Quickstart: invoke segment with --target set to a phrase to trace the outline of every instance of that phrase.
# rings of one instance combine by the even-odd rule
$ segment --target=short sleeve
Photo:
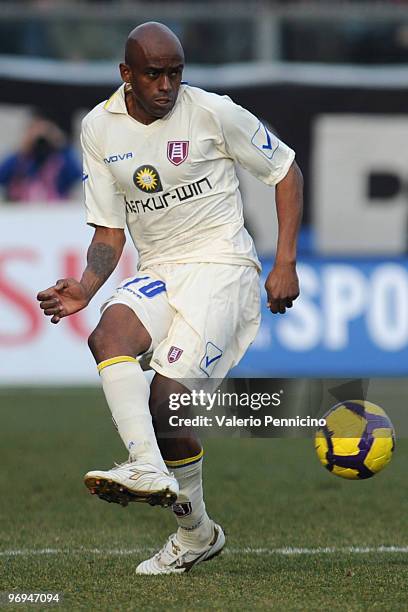
[[[89,125],[84,121],[82,125],[81,140],[83,152],[83,181],[87,223],[91,225],[95,225],[112,228],[124,229],[126,225],[126,212],[124,202],[124,195],[119,189],[112,174],[103,161],[103,157],[99,152],[95,143],[95,138]]]
[[[217,115],[221,125],[224,142],[224,147],[227,154],[257,178],[269,185],[275,185],[285,177],[295,157],[295,152],[272,133],[260,120],[247,110],[231,101],[228,97],[222,97],[217,109]]]

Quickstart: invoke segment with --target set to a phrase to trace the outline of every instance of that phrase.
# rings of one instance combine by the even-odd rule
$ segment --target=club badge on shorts
[[[181,349],[175,346],[171,346],[168,353],[167,358],[169,363],[173,363],[177,361],[180,357],[183,352],[183,349]]]
[[[184,162],[187,159],[189,147],[189,141],[168,141],[167,146],[167,158],[172,164],[177,166]]]

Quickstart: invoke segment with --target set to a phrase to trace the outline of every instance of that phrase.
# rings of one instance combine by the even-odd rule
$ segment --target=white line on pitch
[[[401,553],[408,553],[408,546],[379,546],[375,547],[369,546],[351,546],[347,547],[331,547],[309,548],[290,547],[278,548],[226,548],[225,553],[233,555],[256,555],[260,556],[277,555],[295,556],[300,555],[339,554]],[[140,547],[131,549],[99,549],[95,548],[63,549],[46,548],[42,549],[21,549],[0,551],[0,557],[4,557],[42,555],[82,555],[91,554],[109,556],[121,556],[153,553],[157,548]]]

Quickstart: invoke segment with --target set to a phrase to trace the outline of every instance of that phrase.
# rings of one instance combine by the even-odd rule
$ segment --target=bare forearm
[[[81,278],[81,283],[85,289],[89,299],[90,300],[109,277],[116,267],[121,255],[125,241],[124,233],[122,230],[97,227],[94,237],[89,247],[87,255],[87,266]]]
[[[277,211],[279,232],[275,263],[282,264],[295,264],[296,260],[297,238],[301,222],[303,206],[303,178],[301,172],[295,161],[285,178],[276,186],[276,205]]]

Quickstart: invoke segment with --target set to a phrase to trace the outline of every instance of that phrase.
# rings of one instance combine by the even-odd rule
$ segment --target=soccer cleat
[[[150,464],[139,464],[135,462],[126,462],[106,471],[93,470],[87,473],[84,477],[85,484],[92,494],[96,494],[102,499],[111,503],[117,503],[123,506],[127,506],[129,502],[138,502],[147,503],[153,506],[157,505],[165,507],[171,506],[176,501],[179,490],[179,485],[173,475],[162,471]]]
[[[220,525],[213,523],[214,535],[209,544],[199,551],[193,551],[182,545],[178,540],[176,534],[171,535],[162,549],[152,557],[140,563],[136,569],[136,574],[149,575],[155,575],[175,573],[181,573],[190,571],[194,565],[212,559],[221,553],[225,543],[225,535]]]

